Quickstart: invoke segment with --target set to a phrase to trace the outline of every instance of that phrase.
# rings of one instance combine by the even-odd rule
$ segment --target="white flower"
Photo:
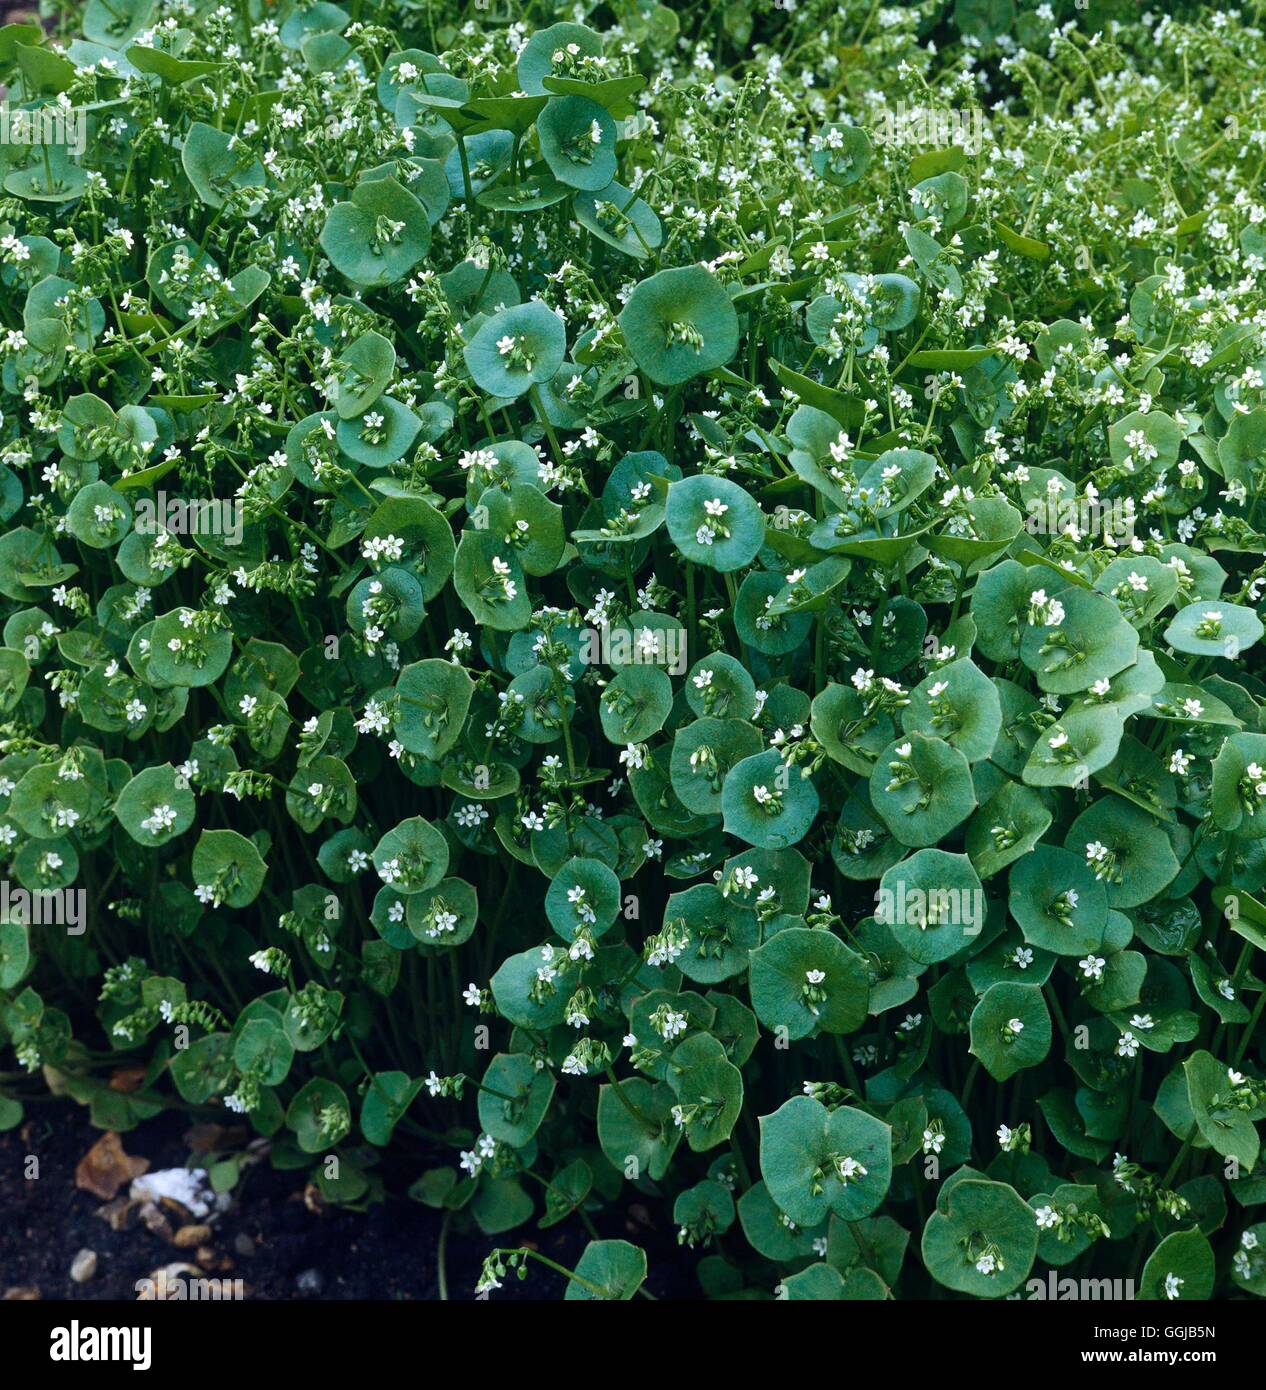
[[[149,816],[141,821],[142,829],[148,830],[153,836],[158,836],[173,825],[177,818],[177,813],[170,805],[164,804],[154,808]]]
[[[1091,954],[1079,962],[1079,966],[1087,979],[1097,981],[1102,978],[1106,960]]]

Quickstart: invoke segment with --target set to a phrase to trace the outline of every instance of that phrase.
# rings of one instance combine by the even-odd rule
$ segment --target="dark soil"
[[[252,1168],[235,1195],[234,1206],[214,1222],[210,1247],[232,1267],[207,1268],[208,1277],[243,1279],[247,1298],[262,1300],[431,1300],[439,1298],[437,1257],[443,1214],[404,1197],[390,1197],[362,1212],[333,1208],[314,1211],[304,1202],[304,1174],[273,1171],[265,1161]],[[16,1290],[37,1291],[41,1299],[135,1299],[137,1282],[172,1262],[194,1262],[195,1251],[176,1248],[135,1221],[116,1232],[97,1214],[106,1203],[75,1185],[75,1166],[102,1134],[89,1123],[87,1110],[65,1102],[30,1108],[38,1113],[19,1128],[0,1135],[0,1295],[21,1296]],[[444,1243],[448,1298],[470,1300],[485,1255],[495,1246],[531,1245],[564,1266],[574,1267],[589,1237],[576,1217],[541,1232],[532,1223],[496,1238],[462,1227],[467,1218],[458,1216]],[[594,1218],[602,1237],[630,1237],[647,1248],[651,1271],[646,1288],[660,1298],[698,1297],[697,1286],[680,1261],[672,1230],[652,1231],[630,1221],[640,1213],[635,1203],[617,1205]],[[188,1117],[170,1111],[121,1136],[127,1154],[150,1159],[150,1171],[184,1166],[191,1152]],[[533,1260],[525,1282],[510,1275],[492,1299],[558,1299],[565,1280]],[[77,1253],[87,1247],[99,1255],[96,1276],[82,1285],[72,1281],[69,1271]],[[28,1154],[40,1158],[40,1177],[31,1181],[24,1177]],[[240,1236],[249,1237],[254,1253],[240,1253]]]

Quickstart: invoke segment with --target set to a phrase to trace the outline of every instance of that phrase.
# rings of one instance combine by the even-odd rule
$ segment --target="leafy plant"
[[[569,1298],[634,1298],[655,1266],[611,1213],[634,1195],[684,1245],[706,1296],[838,1299],[1023,1296],[1032,1276],[1119,1276],[1161,1300],[1266,1293],[1260,1154],[1266,925],[1266,686],[1262,666],[1266,385],[1258,160],[1242,114],[1261,104],[1262,34],[1235,15],[1097,5],[1094,26],[1071,4],[689,6],[620,2],[554,15],[445,7],[91,4],[61,38],[24,23],[0,28],[0,77],[48,139],[0,145],[0,387],[0,840],[7,869],[0,936],[0,1035],[18,1066],[0,1075],[0,1127],[16,1126],[46,1080],[122,1131],[169,1105],[244,1116],[280,1167],[310,1172],[325,1201],[359,1207],[402,1190],[487,1239],[482,1295],[538,1260],[563,1272]],[[543,1256],[527,1233],[572,1219],[593,1237],[573,1269]],[[221,1154],[214,1181],[231,1188],[241,1168]]]

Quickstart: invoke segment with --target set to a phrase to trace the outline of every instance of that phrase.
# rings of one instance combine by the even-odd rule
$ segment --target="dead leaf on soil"
[[[119,1134],[108,1130],[80,1161],[76,1169],[75,1182],[77,1188],[88,1191],[106,1201],[112,1200],[120,1188],[146,1172],[150,1165],[148,1159],[129,1156],[124,1152]]]
[[[145,1068],[141,1067],[120,1068],[113,1072],[108,1083],[109,1089],[117,1092],[132,1093],[138,1090],[144,1082],[147,1073]]]

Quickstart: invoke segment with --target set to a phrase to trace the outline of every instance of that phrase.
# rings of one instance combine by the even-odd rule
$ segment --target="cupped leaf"
[[[621,332],[637,365],[657,384],[673,386],[725,364],[734,355],[738,344],[738,318],[732,302],[712,273],[698,265],[658,272],[635,287],[619,317]]]

